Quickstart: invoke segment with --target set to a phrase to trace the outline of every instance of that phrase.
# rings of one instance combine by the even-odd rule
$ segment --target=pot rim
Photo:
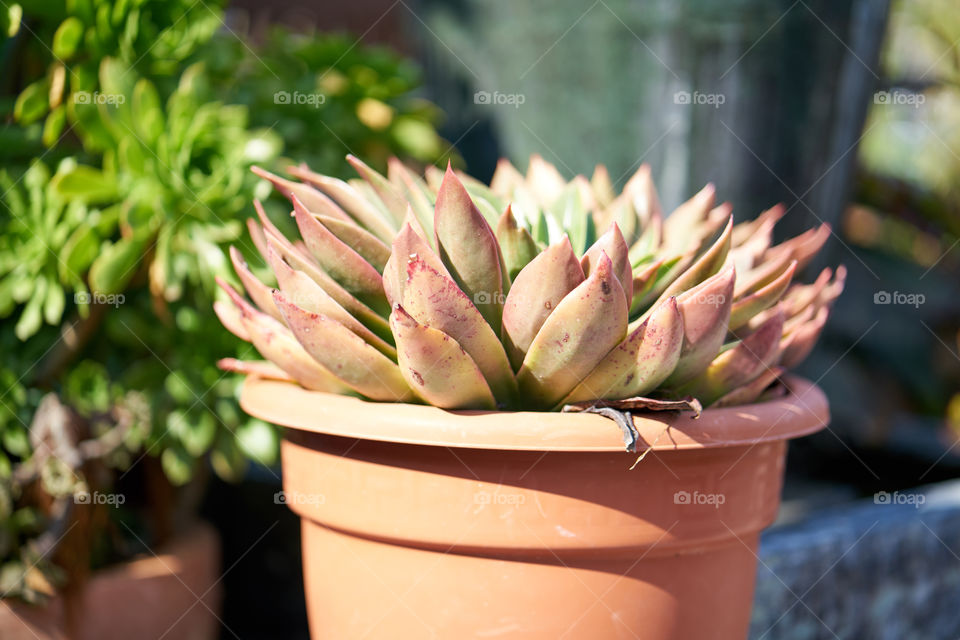
[[[249,415],[281,426],[320,434],[393,443],[460,448],[529,451],[563,451],[624,452],[623,434],[613,421],[596,414],[547,412],[446,410],[431,406],[367,401],[354,397],[308,390],[293,383],[248,376],[242,387],[240,405]],[[750,445],[799,437],[825,428],[829,420],[828,402],[822,390],[813,383],[795,376],[785,376],[783,380],[788,392],[783,396],[756,404],[705,410],[698,419],[687,413],[673,412],[633,414],[634,424],[640,436],[639,450],[669,451]]]

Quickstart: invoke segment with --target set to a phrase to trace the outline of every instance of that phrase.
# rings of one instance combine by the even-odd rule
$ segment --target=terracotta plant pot
[[[824,393],[810,383],[792,378],[788,395],[762,404],[706,411],[698,420],[686,414],[634,418],[642,441],[653,449],[631,472],[638,455],[625,452],[620,431],[613,421],[592,414],[453,412],[423,406],[375,403],[310,391],[287,383],[249,378],[240,402],[251,415],[289,427],[282,451],[285,501],[301,517],[305,588],[312,638],[392,638],[682,639],[746,637],[754,585],[758,535],[773,519],[778,508],[787,439],[817,431],[829,419]]]
[[[13,600],[0,600],[0,637],[4,640],[117,640],[169,638],[180,640],[213,640],[217,635],[222,590],[220,586],[220,543],[215,530],[207,524],[197,524],[154,555],[147,556],[96,572],[85,585],[75,606],[80,618],[71,630],[66,620],[64,600],[58,596],[41,608]]]

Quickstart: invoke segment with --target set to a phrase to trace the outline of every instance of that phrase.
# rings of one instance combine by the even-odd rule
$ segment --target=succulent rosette
[[[354,395],[374,401],[425,403],[448,409],[558,410],[566,405],[648,398],[696,398],[704,407],[749,403],[760,398],[786,368],[795,366],[809,354],[844,283],[844,269],[825,269],[811,285],[792,282],[830,236],[826,224],[776,245],[772,229],[785,210],[776,205],[752,220],[734,225],[730,204],[716,204],[714,186],[708,185],[665,217],[647,166],[642,166],[617,194],[605,168],[599,165],[592,176],[565,180],[553,165],[534,155],[525,174],[501,160],[489,186],[457,171],[429,168],[423,177],[392,159],[385,177],[354,157],[348,158],[360,177],[346,181],[312,172],[305,166],[289,168],[294,181],[255,169],[290,200],[301,238],[293,241],[282,234],[256,202],[257,218],[249,221],[249,233],[275,278],[268,283],[258,278],[235,248],[230,255],[247,297],[223,280],[219,283],[228,295],[214,306],[225,327],[257,348],[266,361],[222,361],[223,368],[296,382],[307,389]]]

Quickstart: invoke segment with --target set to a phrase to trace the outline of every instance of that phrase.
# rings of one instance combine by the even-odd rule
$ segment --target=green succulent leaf
[[[143,258],[143,250],[147,241],[143,239],[126,239],[110,243],[103,247],[99,254],[90,267],[88,279],[91,291],[97,294],[111,295],[120,293],[135,274]]]
[[[14,118],[23,125],[28,125],[42,118],[48,111],[50,107],[48,98],[49,90],[49,83],[48,79],[41,79],[27,86],[19,95],[14,105]]]
[[[52,48],[53,55],[60,60],[67,61],[74,56],[82,41],[84,30],[84,26],[81,20],[75,16],[71,16],[62,22],[56,31],[53,37]]]
[[[115,179],[102,171],[86,165],[78,165],[65,172],[56,174],[50,186],[62,197],[66,199],[78,199],[89,204],[102,204],[114,201],[118,196],[118,186]]]

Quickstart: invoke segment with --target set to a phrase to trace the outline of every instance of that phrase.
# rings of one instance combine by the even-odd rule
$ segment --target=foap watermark
[[[691,92],[685,91],[679,91],[674,94],[674,103],[680,105],[709,105],[718,108],[726,102],[725,94],[719,93],[702,93],[698,91]]]
[[[289,92],[280,90],[274,93],[274,103],[278,105],[305,105],[317,108],[325,103],[327,97],[322,93],[306,93],[298,91]]]
[[[727,301],[727,297],[723,294],[701,293],[694,297],[694,300],[697,305],[719,307],[723,306]]]
[[[481,291],[474,294],[473,299],[474,304],[480,305],[481,304],[495,304],[504,305],[507,296],[501,292],[492,292]]]
[[[124,294],[105,294],[97,292],[79,292],[74,294],[74,303],[80,305],[87,305],[91,304],[102,305],[107,305],[117,307],[125,303],[125,298]]]
[[[518,108],[526,102],[525,94],[517,93],[502,93],[498,91],[491,92],[485,91],[477,91],[474,95],[474,103],[480,105],[507,105]]]
[[[709,505],[717,508],[726,502],[725,494],[717,493],[704,493],[697,491],[690,492],[682,490],[674,493],[674,503],[678,505]]]
[[[295,491],[279,491],[274,494],[274,504],[302,505],[320,505],[325,504],[326,500],[324,494],[310,493],[306,493]]]
[[[91,492],[84,490],[75,492],[73,497],[75,504],[107,505],[116,507],[125,504],[125,495],[118,493],[105,493],[97,491]]]
[[[891,292],[885,291],[879,291],[874,294],[874,304],[881,305],[905,305],[917,308],[925,303],[925,295],[918,293],[907,293],[896,291]]]
[[[916,108],[925,103],[926,96],[924,94],[905,91],[879,91],[874,94],[874,103],[886,105],[903,105],[912,106]]]
[[[102,93],[98,91],[91,92],[85,91],[79,91],[74,93],[74,100],[76,104],[116,105],[124,104],[126,101],[126,95],[120,94]]]
[[[478,505],[524,505],[526,498],[522,493],[479,491],[474,494],[474,503]]]
[[[880,505],[911,505],[918,508],[926,502],[926,496],[921,494],[909,493],[902,493],[898,491],[889,492],[885,491],[880,491],[874,494],[874,503]]]

